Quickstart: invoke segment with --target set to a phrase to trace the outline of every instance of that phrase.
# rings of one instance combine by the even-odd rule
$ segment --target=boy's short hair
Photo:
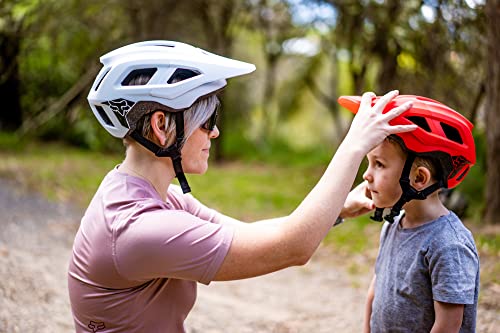
[[[431,175],[434,180],[446,180],[448,176],[452,170],[452,163],[451,156],[446,153],[438,151],[433,152],[421,153],[416,153],[417,157],[415,159],[414,164],[418,167],[422,166],[426,168],[430,171]],[[407,148],[402,139],[394,134],[387,137],[386,140],[391,143],[397,145],[402,151],[406,158],[411,151]]]

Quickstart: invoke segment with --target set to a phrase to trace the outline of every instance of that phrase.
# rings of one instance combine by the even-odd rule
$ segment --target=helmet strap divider
[[[182,168],[182,162],[181,154],[182,142],[184,139],[184,121],[183,112],[175,112],[176,132],[176,139],[175,143],[166,148],[161,147],[149,140],[145,138],[135,128],[130,134],[131,137],[144,147],[152,152],[158,157],[170,157],[172,160],[175,173],[184,194],[192,191],[191,190]]]
[[[373,216],[370,216],[370,220],[371,219],[378,222],[382,222],[383,220],[383,216],[384,208],[378,207],[376,207],[375,211]]]
[[[181,159],[181,151],[182,145],[184,138],[184,111],[175,113],[176,131],[176,141],[175,145],[177,149],[178,154],[174,157],[172,157],[173,165],[175,173],[184,194],[191,192],[191,190],[182,168]]]

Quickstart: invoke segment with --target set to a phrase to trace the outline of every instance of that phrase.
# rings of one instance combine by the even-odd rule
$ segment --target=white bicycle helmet
[[[112,135],[119,138],[126,137],[136,124],[128,117],[128,113],[137,102],[155,102],[163,105],[173,112],[188,109],[198,99],[216,92],[224,87],[228,78],[246,74],[256,70],[254,65],[216,55],[184,43],[158,40],[135,43],[117,49],[102,56],[100,60],[104,66],[97,76],[88,96],[88,100],[94,114],[102,126]],[[141,73],[146,73],[153,76],[145,85],[128,85],[128,80]],[[172,83],[172,78],[183,74],[186,79]],[[136,115],[132,118],[136,120],[143,115]]]
[[[158,40],[135,43],[119,48],[102,56],[100,60],[104,66],[96,77],[88,96],[90,107],[101,125],[112,135],[120,139],[129,135],[158,156],[172,158],[176,174],[185,194],[190,190],[182,170],[180,153],[184,132],[183,111],[189,108],[199,99],[214,94],[227,85],[226,79],[250,73],[255,70],[255,65],[216,55],[184,43],[169,41]],[[176,142],[168,148],[160,147],[142,136],[139,132],[135,130],[137,121],[145,114],[155,110],[162,110],[176,113]],[[142,85],[129,85],[130,81],[142,73],[151,78]]]

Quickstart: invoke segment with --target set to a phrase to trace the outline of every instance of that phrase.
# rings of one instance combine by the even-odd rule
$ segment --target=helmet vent
[[[95,108],[98,112],[101,118],[107,125],[112,126],[113,126],[113,124],[102,107],[98,105],[94,105]]]
[[[99,87],[103,80],[110,71],[111,69],[110,67],[101,78],[96,86],[94,90],[97,91]]]
[[[157,68],[145,68],[141,69],[136,69],[130,72],[121,83],[122,86],[131,86],[146,85],[152,77],[157,70]]]
[[[428,132],[431,132],[431,129],[427,122],[425,118],[417,116],[411,116],[406,118],[415,124],[419,127],[423,129]]]
[[[468,172],[470,168],[470,166],[467,166],[460,176],[457,179],[457,181],[461,181],[465,176]]]
[[[186,80],[193,77],[200,75],[200,73],[196,71],[188,69],[182,68],[177,68],[170,78],[168,79],[167,83],[170,84],[175,83]]]
[[[455,128],[445,123],[443,123],[441,122],[440,124],[447,138],[451,140],[460,144],[463,144],[463,141],[458,130]]]

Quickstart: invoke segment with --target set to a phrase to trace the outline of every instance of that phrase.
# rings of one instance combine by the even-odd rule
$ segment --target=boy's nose
[[[367,168],[365,172],[363,174],[362,178],[367,181],[370,182],[374,181],[373,180],[373,178],[369,172],[369,168]]]

